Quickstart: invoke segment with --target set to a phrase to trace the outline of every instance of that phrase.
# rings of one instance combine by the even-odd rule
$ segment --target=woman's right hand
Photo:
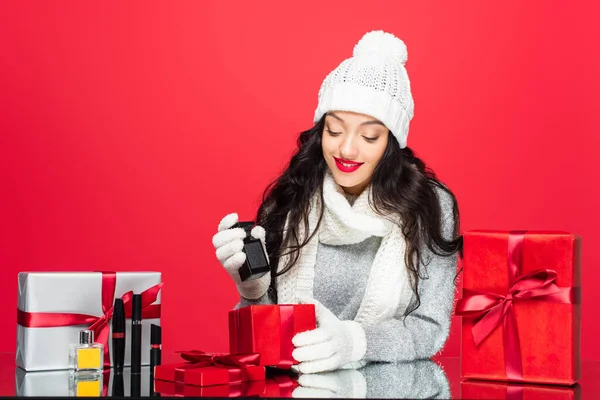
[[[243,239],[247,236],[243,228],[232,228],[238,221],[238,217],[237,213],[232,213],[225,216],[218,225],[218,231],[213,237],[212,242],[216,250],[217,259],[230,275],[236,284],[240,295],[248,299],[258,299],[266,293],[270,284],[271,278],[269,273],[265,274],[263,277],[242,282],[239,274],[239,270],[246,260],[246,255],[243,251]],[[251,231],[251,236],[255,238],[260,239],[268,259],[265,243],[265,232],[263,228],[257,225]]]

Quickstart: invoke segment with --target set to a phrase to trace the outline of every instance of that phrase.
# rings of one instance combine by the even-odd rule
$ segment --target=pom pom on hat
[[[380,30],[366,33],[354,47],[353,54],[354,57],[369,56],[373,56],[388,57],[401,64],[405,65],[408,59],[407,48],[403,41],[392,34]]]

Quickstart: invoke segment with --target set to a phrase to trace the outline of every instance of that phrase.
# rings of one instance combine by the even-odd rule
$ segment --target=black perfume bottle
[[[241,281],[246,281],[259,278],[270,272],[270,268],[264,249],[260,240],[251,236],[251,231],[255,224],[254,222],[239,222],[232,227],[237,228],[243,228],[246,233],[243,250],[246,255],[246,260],[239,270]]]

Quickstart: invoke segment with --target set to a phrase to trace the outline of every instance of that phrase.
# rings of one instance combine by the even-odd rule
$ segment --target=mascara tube
[[[141,358],[142,336],[142,299],[140,294],[134,294],[132,301],[132,320],[131,333],[132,337],[131,342],[131,374],[137,374],[141,373]]]
[[[122,298],[116,298],[114,304],[114,309],[112,319],[112,337],[113,361],[115,372],[119,373],[123,372],[125,351],[125,331],[126,321],[125,316],[124,303]]]

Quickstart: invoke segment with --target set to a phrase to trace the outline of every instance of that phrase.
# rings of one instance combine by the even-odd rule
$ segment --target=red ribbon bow
[[[229,368],[230,367],[242,367],[254,365],[259,365],[260,358],[260,354],[256,353],[244,354],[212,354],[197,350],[193,350],[189,351],[180,351],[181,357],[185,360],[193,363],[198,366],[220,366]]]
[[[109,329],[109,322],[113,314],[115,290],[116,286],[116,272],[102,272],[102,309],[103,315],[99,317],[92,315],[73,313],[31,312],[25,312],[21,310],[17,310],[17,320],[18,324],[24,327],[57,327],[81,325],[90,325],[89,329],[94,332],[94,337],[96,342],[103,344],[104,348],[104,363],[105,367],[110,367],[110,356],[108,343]],[[160,312],[161,308],[160,304],[151,304],[156,301],[158,294],[164,284],[162,282],[142,292],[142,319],[149,319],[160,318]],[[122,296],[124,302],[126,318],[131,318],[133,292],[129,291]]]
[[[456,304],[456,315],[477,317],[477,321],[472,328],[472,333],[474,341],[477,346],[481,343],[502,323],[503,331],[506,376],[511,380],[523,381],[520,344],[515,316],[513,310],[513,305],[516,300],[523,301],[536,300],[571,304],[575,303],[575,291],[572,287],[564,288],[558,287],[554,282],[557,277],[556,271],[549,269],[542,269],[518,275],[521,264],[523,244],[525,232],[521,231],[514,231],[509,234],[508,252],[509,286],[508,293],[504,296],[489,292],[481,292],[463,288],[463,297]]]

